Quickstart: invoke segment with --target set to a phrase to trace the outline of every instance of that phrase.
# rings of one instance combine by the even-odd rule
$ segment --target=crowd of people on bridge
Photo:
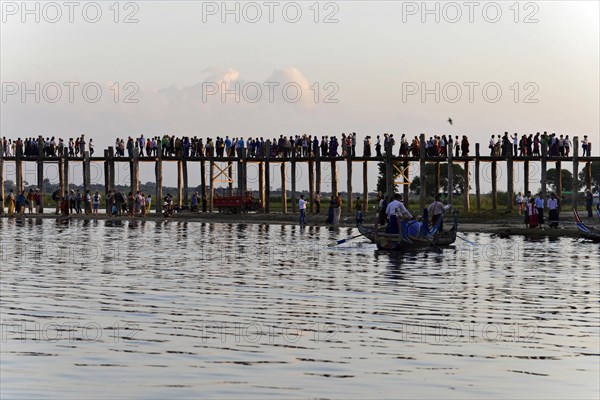
[[[26,157],[57,157],[64,154],[70,157],[83,157],[85,151],[89,151],[91,157],[94,153],[95,147],[93,139],[86,140],[85,135],[75,138],[70,138],[66,143],[62,138],[50,137],[45,138],[41,135],[36,138],[31,137],[23,140],[20,137],[15,140],[9,139],[2,137],[2,152],[4,157],[11,157],[20,154]]]
[[[546,147],[548,157],[570,157],[570,153],[573,147],[572,142],[568,135],[559,135],[555,133],[548,134],[546,130],[542,134],[538,131],[535,135],[531,134],[524,134],[520,136],[517,132],[511,135],[507,132],[502,135],[492,135],[489,141],[488,147],[490,151],[490,156],[505,158],[509,156],[530,157],[541,157],[541,149]],[[591,143],[585,134],[582,141],[582,157],[587,157],[591,156]]]
[[[419,157],[423,145],[425,156],[429,158],[466,157],[470,156],[470,143],[467,136],[437,135],[428,136],[422,144],[418,136],[411,138],[402,133],[398,139],[392,134],[384,133],[373,138],[367,135],[362,140],[362,155],[358,154],[359,141],[356,132],[342,133],[340,139],[336,136],[298,135],[281,135],[277,138],[250,137],[246,139],[242,137],[217,136],[216,139],[169,135],[148,137],[142,135],[138,137],[116,138],[114,146],[115,157],[158,157],[165,157],[187,158],[194,157],[221,158],[240,157],[257,158],[268,157],[273,158],[310,157],[381,157],[389,155],[403,157]],[[490,156],[505,158],[509,156],[541,157],[541,149],[546,145],[548,157],[569,157],[573,146],[570,136],[544,133],[518,135],[505,132],[504,135],[492,135],[489,142]],[[70,157],[82,157],[87,150],[92,157],[96,148],[92,139],[87,140],[85,135],[66,141],[61,138],[51,137],[40,137],[13,140],[2,137],[2,152],[5,158],[21,154],[25,157],[56,157],[64,154]],[[591,155],[591,143],[586,134],[582,141],[583,158]]]

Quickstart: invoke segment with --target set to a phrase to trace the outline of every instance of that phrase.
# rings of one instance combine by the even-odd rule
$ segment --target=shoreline
[[[25,214],[21,216],[11,216],[3,215],[0,221],[9,220],[29,220],[36,219],[75,220],[134,221],[138,222],[145,221],[159,222],[163,221],[238,224],[298,225],[298,214],[272,213],[268,214],[254,213],[236,214],[210,213],[198,213],[182,212],[167,218],[159,214],[151,213],[144,217],[138,216],[112,216],[105,214],[72,214],[68,216],[63,216],[52,213],[36,214]],[[529,229],[524,226],[522,216],[514,215],[501,216],[497,215],[486,218],[486,222],[480,222],[481,218],[474,218],[467,216],[461,220],[461,216],[459,213],[459,233],[486,233],[498,236],[502,238],[508,238],[514,235],[525,236],[529,238],[549,238],[553,239],[563,237],[580,238],[579,232],[569,212],[561,212],[559,228],[549,228],[546,224],[544,228]],[[326,222],[326,214],[307,214],[307,227],[330,227]],[[356,226],[353,215],[342,216],[340,221],[339,228],[351,228]],[[375,219],[372,215],[364,218],[364,225],[372,225]],[[585,217],[585,221],[591,221],[591,225],[597,224],[597,219]]]

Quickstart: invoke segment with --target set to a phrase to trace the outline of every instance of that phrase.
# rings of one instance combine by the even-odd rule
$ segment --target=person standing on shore
[[[333,198],[333,205],[332,203],[333,211],[333,225],[335,226],[339,226],[341,214],[342,199],[337,192]]]
[[[316,192],[315,200],[316,210],[316,214],[320,214],[321,198],[320,190]]]
[[[97,216],[98,212],[100,204],[100,199],[101,197],[98,191],[96,191],[93,196],[92,199],[92,204],[93,214]]]
[[[14,216],[15,210],[15,197],[13,189],[11,189],[8,196],[8,216],[10,216],[10,217]]]
[[[522,195],[521,192],[518,192],[516,199],[518,211],[519,216],[523,215],[522,214],[523,206],[523,200],[524,200]]]
[[[197,212],[198,210],[198,192],[194,192],[191,198],[191,212]]]
[[[541,192],[537,194],[539,195],[535,198],[535,206],[537,210],[538,220],[538,221],[540,228],[541,228],[544,222],[544,199]]]
[[[135,197],[132,191],[130,192],[129,193],[127,198],[128,204],[128,214],[131,218],[132,217],[134,216],[135,208],[135,201],[136,203]]]
[[[592,212],[593,200],[593,196],[590,190],[588,188],[585,193],[585,205],[587,212],[588,219],[593,217]]]
[[[529,228],[536,228],[538,225],[538,218],[537,209],[535,203],[535,199],[531,198],[527,205],[525,216],[525,225]]]
[[[82,196],[80,190],[78,189],[76,193],[76,211],[78,214],[81,213],[82,209],[81,208]]]
[[[558,228],[559,214],[558,210],[559,206],[559,200],[554,193],[551,193],[550,198],[547,202],[548,207],[549,211],[549,226],[553,228]]]
[[[356,214],[356,222],[358,223],[362,223],[363,221],[362,210],[363,206],[363,202],[360,196],[358,196],[354,204],[354,206]]]
[[[84,198],[84,208],[85,214],[91,214],[91,204],[92,198],[89,190],[86,190]]]
[[[300,213],[299,220],[300,225],[302,226],[306,225],[306,207],[307,201],[304,200],[304,195],[300,195],[299,204],[299,209]]]

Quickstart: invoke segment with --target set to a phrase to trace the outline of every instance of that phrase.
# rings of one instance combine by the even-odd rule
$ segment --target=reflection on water
[[[532,242],[492,238],[484,234],[464,235],[478,246],[459,243],[445,251],[407,254],[380,252],[360,237],[338,247],[328,247],[330,242],[358,234],[355,229],[330,230],[322,227],[139,221],[14,219],[1,221],[1,301],[2,328],[1,397],[132,397],[303,397],[379,398],[384,397],[511,397],[596,398],[599,390],[599,283],[600,247],[570,239]]]

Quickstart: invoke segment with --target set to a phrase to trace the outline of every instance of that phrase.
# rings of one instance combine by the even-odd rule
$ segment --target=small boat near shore
[[[415,232],[411,232],[410,226],[411,222],[401,222],[401,233],[386,233],[386,229],[382,227],[378,227],[376,222],[375,227],[369,227],[359,224],[358,229],[361,234],[372,242],[376,244],[379,250],[402,251],[408,251],[422,249],[430,247],[439,248],[448,246],[456,242],[458,223],[458,216],[455,209],[453,212],[453,224],[450,230],[443,231],[438,229],[444,217],[437,221],[440,221],[430,229],[427,226],[427,220],[425,219],[422,226]]]
[[[600,230],[593,227],[588,226],[584,223],[579,215],[578,211],[573,207],[573,212],[576,224],[580,234],[580,237],[596,242],[600,242]],[[596,211],[600,221],[600,203],[596,205]]]

